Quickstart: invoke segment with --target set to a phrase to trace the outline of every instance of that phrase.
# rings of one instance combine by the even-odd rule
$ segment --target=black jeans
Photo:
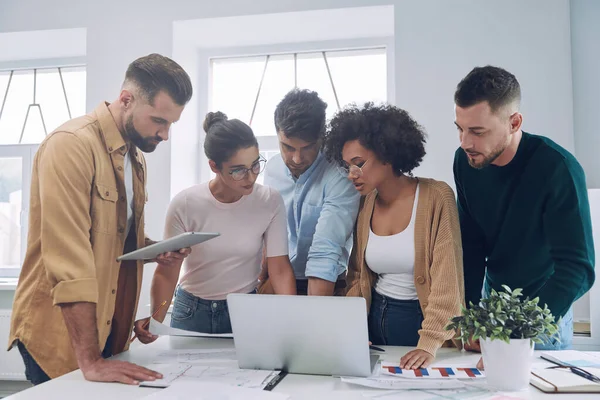
[[[375,345],[408,346],[416,346],[419,339],[418,331],[421,327],[424,317],[418,300],[397,300],[380,294],[373,290],[372,295],[372,302],[368,319],[369,333],[370,341]]]
[[[20,353],[24,362],[26,379],[34,385],[38,385],[46,382],[51,379],[43,370],[27,350],[24,344],[17,340],[17,345]],[[110,335],[102,355],[103,358],[107,358],[111,357],[110,350]]]
[[[38,385],[50,380],[50,377],[45,373],[34,359],[26,349],[24,345],[18,340],[17,345],[24,362],[26,379],[34,385]]]

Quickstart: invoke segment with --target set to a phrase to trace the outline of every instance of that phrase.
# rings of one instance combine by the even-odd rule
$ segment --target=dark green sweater
[[[547,304],[555,317],[563,316],[575,301],[591,288],[595,278],[594,267],[595,259],[589,206],[584,171],[573,155],[549,139],[524,132],[516,154],[508,165],[501,167],[491,165],[478,171],[469,165],[465,152],[459,148],[455,153],[454,169],[463,246],[466,301],[478,304],[484,279],[488,287],[499,290],[504,283],[513,289],[522,288],[525,296],[540,297],[540,306]]]

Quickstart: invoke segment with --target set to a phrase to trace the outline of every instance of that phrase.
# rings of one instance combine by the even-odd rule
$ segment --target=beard
[[[495,161],[504,151],[508,147],[508,143],[500,143],[489,155],[485,156],[483,160],[478,162],[475,161],[469,157],[467,158],[470,166],[476,169],[483,169],[487,167]],[[482,155],[484,154],[479,153]]]
[[[159,143],[164,140],[157,135],[152,137],[143,137],[135,128],[133,122],[133,117],[131,114],[124,125],[125,133],[126,137],[138,148],[145,153],[150,153],[154,151]]]

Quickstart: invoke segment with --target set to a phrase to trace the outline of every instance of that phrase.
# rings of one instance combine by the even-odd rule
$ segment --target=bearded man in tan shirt
[[[136,60],[129,65],[120,94],[114,103],[102,103],[90,114],[68,121],[53,132],[42,142],[35,157],[32,175],[29,230],[26,254],[14,300],[9,347],[18,346],[25,363],[27,378],[35,385],[80,368],[86,379],[94,381],[112,381],[133,384],[162,377],[158,373],[130,363],[105,359],[127,349],[137,309],[142,280],[143,261],[116,262],[118,256],[149,244],[144,232],[144,206],[146,202],[147,167],[142,152],[153,152],[161,141],[168,140],[171,124],[177,121],[192,95],[192,86],[188,74],[173,60],[157,54],[151,54]],[[162,254],[157,260],[163,265],[179,262],[189,254],[189,248],[179,252]],[[143,343],[153,339],[149,332],[136,325],[136,331]]]

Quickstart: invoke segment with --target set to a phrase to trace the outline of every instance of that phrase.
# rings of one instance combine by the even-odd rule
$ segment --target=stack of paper
[[[394,376],[399,378],[420,379],[478,379],[485,378],[485,374],[483,370],[478,370],[477,368],[463,367],[435,367],[416,369],[401,369],[398,364],[383,362],[381,368],[381,373],[384,375]]]
[[[395,400],[404,400],[408,399],[413,400],[486,400],[521,400],[517,399],[502,398],[499,396],[494,396],[495,392],[490,391],[484,388],[469,386],[457,389],[433,390],[415,390],[385,391],[363,392],[361,396],[372,399]]]
[[[147,366],[147,368],[163,374],[163,379],[152,381],[142,382],[139,386],[148,387],[158,387],[162,388],[171,386],[175,382],[185,381],[204,382],[214,382],[233,386],[258,389],[264,389],[273,380],[278,378],[279,371],[249,370],[226,367],[207,366],[201,365],[177,363],[175,364],[152,364]]]
[[[256,390],[229,386],[220,384],[185,381],[181,381],[173,384],[168,388],[145,397],[147,400],[187,400],[191,399],[198,400],[286,400],[290,398],[288,395],[260,390]]]
[[[554,363],[562,365],[567,365],[579,367],[587,367],[600,368],[600,356],[589,353],[572,350],[563,350],[561,351],[551,351],[542,353],[541,358]]]
[[[233,334],[214,334],[202,333],[175,328],[173,328],[157,321],[153,318],[151,318],[148,330],[154,335],[193,337],[218,338],[233,338]]]
[[[208,363],[220,362],[237,361],[236,353],[235,349],[229,348],[225,348],[221,349],[200,349],[178,350],[171,350],[160,353],[154,359],[154,363],[177,363],[192,364],[210,362]]]
[[[376,367],[372,376],[365,378],[342,377],[343,382],[371,388],[394,390],[410,390],[414,389],[427,390],[439,390],[460,389],[465,388],[465,381],[475,382],[480,380],[485,383],[485,375],[483,371],[475,368],[467,367],[447,366],[449,367],[434,367],[412,370],[401,369],[398,363],[383,362]]]
[[[385,376],[381,375],[382,376],[374,376],[366,378],[341,377],[342,382],[366,387],[379,389],[398,390],[431,389],[435,389],[439,390],[446,389],[451,389],[464,388],[465,384],[458,380],[453,379],[441,380],[432,379],[424,380],[411,380]]]

